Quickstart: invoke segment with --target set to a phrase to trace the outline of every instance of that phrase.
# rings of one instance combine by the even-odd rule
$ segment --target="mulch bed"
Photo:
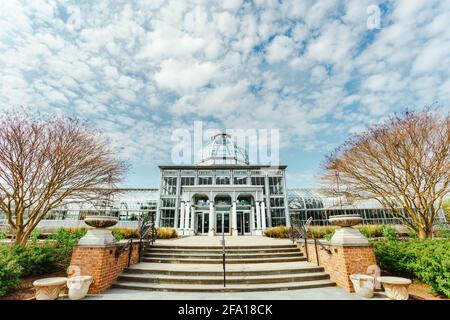
[[[28,300],[34,298],[35,294],[35,291],[33,287],[33,282],[39,279],[51,277],[66,277],[67,275],[65,271],[59,271],[51,274],[29,277],[22,279],[22,283],[12,291],[6,295],[0,298],[0,300]]]
[[[413,300],[450,300],[450,299],[442,295],[432,292],[427,284],[421,283],[421,282],[417,280],[413,280],[413,282],[409,287],[408,289],[410,294],[410,299]]]

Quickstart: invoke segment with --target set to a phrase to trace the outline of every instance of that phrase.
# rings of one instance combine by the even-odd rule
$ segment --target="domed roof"
[[[247,152],[243,149],[236,146],[231,137],[231,136],[225,133],[221,133],[215,135],[207,144],[204,148],[202,152],[202,160],[197,164],[202,165],[226,164],[245,165],[249,165],[249,161]]]

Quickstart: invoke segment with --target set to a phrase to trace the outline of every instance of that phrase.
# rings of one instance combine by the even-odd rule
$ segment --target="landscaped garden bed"
[[[43,235],[36,228],[26,245],[19,245],[9,242],[0,243],[0,297],[16,299],[26,299],[34,296],[34,290],[31,283],[38,278],[66,275],[66,270],[69,265],[73,247],[78,241],[82,237],[86,234],[88,228],[70,228],[64,229],[62,228],[51,234]],[[116,241],[128,239],[138,239],[140,236],[138,230],[133,228],[111,228]],[[157,228],[157,234],[158,238],[167,239],[178,237],[175,229],[167,228]],[[7,237],[7,233],[3,231],[2,235],[3,241]]]

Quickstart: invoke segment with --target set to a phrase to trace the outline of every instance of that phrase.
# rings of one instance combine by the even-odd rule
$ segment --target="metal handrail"
[[[154,214],[150,216],[150,221],[144,218],[141,222],[139,229],[140,236],[139,243],[139,250],[138,254],[139,258],[139,261],[141,261],[142,253],[144,251],[148,248],[146,247],[153,245],[156,240],[157,236],[157,232],[155,226]]]
[[[222,219],[222,249],[223,275],[223,286],[226,287],[226,246],[225,242],[224,225],[224,219]]]

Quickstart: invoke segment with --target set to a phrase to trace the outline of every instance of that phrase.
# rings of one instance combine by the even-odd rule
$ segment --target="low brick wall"
[[[116,254],[119,249],[120,252],[120,246],[128,244],[126,241],[121,241],[115,245],[108,247],[97,247],[75,246],[72,253],[71,262],[71,267],[73,271],[79,270],[80,275],[89,275],[93,276],[93,282],[90,287],[89,292],[91,294],[97,294],[107,289],[115,282],[117,278],[124,270],[128,266],[129,254],[129,250],[125,250]],[[138,263],[139,257],[139,241],[133,241],[130,265]]]
[[[372,245],[351,246],[333,245],[326,241],[319,240],[323,245],[323,247],[317,244],[317,255],[314,240],[307,240],[307,246],[304,241],[297,242],[297,245],[301,252],[308,257],[309,262],[323,266],[326,272],[330,275],[330,279],[336,283],[338,287],[345,289],[350,292],[354,291],[349,275],[357,273],[361,273],[366,274],[369,266],[376,265],[376,259]]]

